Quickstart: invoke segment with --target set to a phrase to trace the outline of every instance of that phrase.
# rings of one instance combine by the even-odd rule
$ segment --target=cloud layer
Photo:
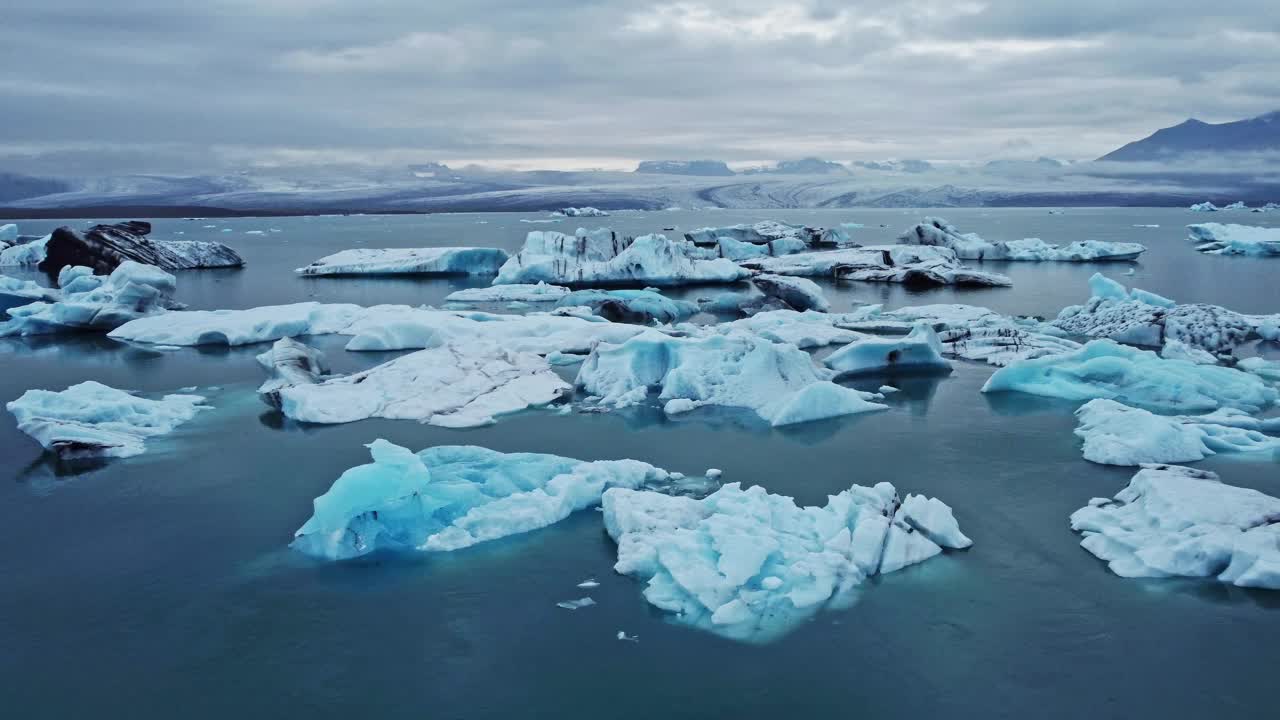
[[[641,158],[714,157],[736,162],[757,162],[815,154],[840,160],[921,157],[944,162],[1019,154],[1088,158],[1189,116],[1217,122],[1280,108],[1280,17],[1270,1],[1246,0],[1213,4],[1183,0],[957,1],[849,2],[802,0],[775,2],[696,0],[674,2],[547,0],[207,0],[198,6],[153,0],[21,0],[5,13],[6,41],[0,52],[0,103],[5,117],[0,149],[2,169],[32,172],[197,172],[294,163],[396,165],[432,160],[523,167],[628,167]]]

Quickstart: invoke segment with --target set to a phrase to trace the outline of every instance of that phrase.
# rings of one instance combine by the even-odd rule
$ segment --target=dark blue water
[[[1274,665],[1280,658],[1280,595],[1197,581],[1137,581],[1118,578],[1080,548],[1066,517],[1092,497],[1115,494],[1132,472],[1086,463],[1073,436],[1072,403],[978,392],[991,370],[962,362],[949,378],[871,377],[859,386],[899,385],[891,411],[774,431],[733,412],[698,412],[671,422],[652,409],[604,415],[519,415],[478,430],[451,430],[388,420],[306,429],[280,419],[252,394],[262,375],[252,357],[263,348],[152,352],[90,337],[0,341],[0,402],[33,387],[57,389],[88,379],[149,393],[199,385],[217,408],[150,446],[146,455],[69,474],[48,461],[5,412],[0,422],[0,706],[14,717],[340,717],[472,718],[930,717],[1267,717],[1274,713]],[[541,451],[588,459],[631,457],[689,473],[721,467],[726,477],[821,505],[829,492],[882,481],[947,500],[976,546],[873,581],[852,609],[824,613],[774,645],[749,647],[669,623],[644,602],[639,584],[610,572],[615,552],[595,512],[583,512],[551,528],[455,553],[329,565],[299,557],[285,547],[318,495],[346,468],[367,461],[364,444],[380,436],[415,449],[440,444],[477,444],[503,451]],[[528,225],[514,215],[157,221],[157,236],[228,241],[250,261],[244,271],[200,271],[180,275],[180,299],[198,308],[240,307],[305,300],[428,304],[473,281],[297,279],[290,270],[342,248],[470,244],[517,247],[525,231],[585,224]],[[1151,247],[1130,283],[1185,301],[1209,301],[1247,312],[1280,312],[1279,261],[1200,256],[1180,232],[1183,224],[1212,218],[1176,210],[963,210],[942,213],[962,229],[993,238],[1140,240]],[[1085,281],[1100,265],[999,264],[1016,282],[1011,290],[910,292],[895,286],[849,285],[828,289],[838,304],[968,302],[1010,312],[1048,315],[1087,296]],[[863,242],[887,241],[921,215],[899,211],[716,212],[621,215],[599,221],[628,232],[776,218],[820,224],[863,222]],[[1277,459],[1226,457],[1199,463],[1230,482],[1280,495]],[[366,367],[389,357],[341,352],[341,338],[319,338],[340,371]],[[574,585],[594,575],[598,605],[571,613],[554,604],[584,594]],[[1280,224],[1280,217],[1247,214],[1240,221]],[[28,222],[22,232],[40,232],[56,223]],[[614,639],[620,629],[641,639],[635,645]],[[1250,349],[1280,358],[1275,346]]]

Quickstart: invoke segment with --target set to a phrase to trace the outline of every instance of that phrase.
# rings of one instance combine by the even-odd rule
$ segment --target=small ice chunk
[[[564,601],[557,603],[557,607],[570,610],[575,610],[596,605],[596,601],[592,598],[588,596],[576,600]]]
[[[593,578],[592,578],[577,584],[577,587],[585,589],[589,589],[599,587],[600,583]]]

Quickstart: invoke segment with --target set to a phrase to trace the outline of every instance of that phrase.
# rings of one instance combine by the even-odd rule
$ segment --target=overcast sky
[[[1280,108],[1280,15],[1273,0],[1028,0],[866,2],[788,1],[366,0],[7,0],[0,58],[0,170],[194,172],[277,163],[361,163],[399,165],[430,160],[521,167],[632,167],[636,159],[701,158],[759,162],[810,155],[842,160],[918,157],[941,161],[1042,154],[1068,159],[1091,158],[1192,115],[1210,122],[1241,118]]]

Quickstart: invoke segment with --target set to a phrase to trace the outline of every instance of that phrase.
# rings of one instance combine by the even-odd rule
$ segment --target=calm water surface
[[[1080,548],[1066,518],[1091,497],[1113,495],[1133,472],[1083,462],[1074,435],[1073,404],[1024,396],[980,394],[990,369],[961,362],[948,378],[876,376],[858,386],[899,385],[889,411],[774,431],[739,413],[707,411],[669,420],[652,408],[605,415],[522,414],[485,428],[459,431],[381,419],[334,427],[300,427],[267,410],[252,393],[262,376],[252,357],[264,347],[155,352],[88,336],[0,341],[0,402],[35,387],[57,389],[88,379],[148,393],[198,385],[216,407],[134,458],[68,474],[48,462],[5,412],[0,420],[0,703],[14,718],[331,717],[481,718],[924,717],[1269,717],[1275,712],[1274,666],[1280,658],[1280,596],[1196,581],[1121,580]],[[287,542],[340,472],[368,460],[363,444],[381,436],[414,449],[456,443],[595,459],[630,457],[689,474],[722,467],[726,480],[760,485],[812,505],[854,483],[894,482],[900,490],[938,496],[950,504],[976,546],[871,582],[852,609],[826,612],[771,646],[745,646],[670,623],[643,601],[640,584],[611,572],[615,552],[595,512],[584,512],[548,529],[450,554],[321,565],[288,550]],[[628,234],[772,218],[823,225],[860,221],[859,241],[885,242],[923,215],[918,210],[666,212],[528,225],[515,214],[157,221],[155,236],[226,241],[247,257],[247,269],[181,273],[178,298],[196,308],[239,308],[298,301],[432,304],[475,280],[301,279],[290,270],[342,248],[465,245],[518,247],[526,231],[606,224]],[[1014,278],[1014,289],[909,291],[897,286],[856,284],[827,288],[835,304],[967,302],[1006,312],[1049,316],[1087,296],[1086,279],[1097,270],[1182,301],[1214,302],[1245,312],[1280,312],[1279,261],[1200,256],[1184,237],[1183,224],[1211,220],[1280,225],[1278,215],[1202,216],[1170,209],[1044,211],[967,209],[941,212],[961,229],[992,238],[1137,240],[1150,246],[1134,277],[1121,277],[1127,266],[986,263]],[[1225,457],[1199,463],[1230,482],[1280,495],[1278,458]],[[393,355],[344,353],[341,338],[314,338],[341,372],[371,366]],[[595,606],[571,613],[554,604],[583,595],[576,583],[596,577]],[[45,232],[58,222],[20,222],[23,233]],[[641,639],[635,645],[614,639],[620,629]],[[1280,348],[1247,349],[1280,359]]]

